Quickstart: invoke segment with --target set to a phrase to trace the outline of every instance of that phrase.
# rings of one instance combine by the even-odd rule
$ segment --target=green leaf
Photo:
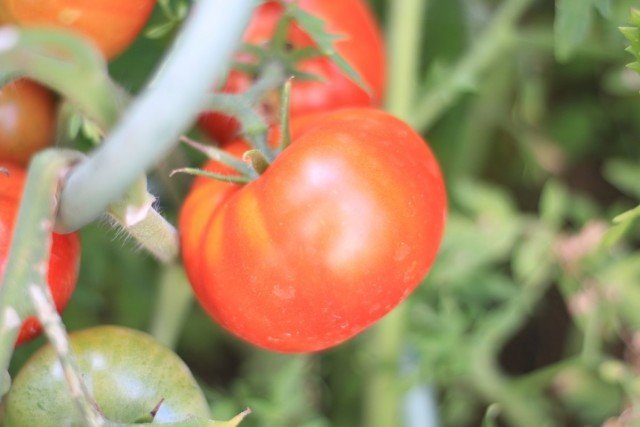
[[[325,28],[325,22],[321,19],[304,11],[294,3],[287,4],[287,15],[294,19],[299,26],[309,35],[324,55],[328,57],[352,80],[367,92],[371,94],[371,89],[356,70],[335,50],[334,45],[335,41],[339,40],[341,36],[329,33]]]
[[[93,143],[97,144],[102,140],[103,134],[99,126],[92,121],[86,118],[83,118],[82,123],[82,131],[83,135]]]
[[[635,220],[636,219],[640,218],[640,205],[635,208],[625,212],[617,216],[613,219],[613,222],[617,224],[619,223],[626,222],[630,222]]]
[[[619,29],[622,33],[630,42],[635,43],[639,42],[640,40],[640,29],[637,27],[619,27]]]
[[[555,35],[555,53],[556,57],[559,61],[564,62],[571,58],[578,46],[583,43],[587,36],[591,27],[593,0],[556,0],[556,12],[554,25]]]
[[[68,124],[68,134],[69,138],[74,139],[78,136],[83,124],[83,119],[79,113],[75,113],[71,115]]]
[[[569,200],[569,194],[566,188],[559,182],[553,179],[552,179],[547,182],[543,189],[540,201],[540,214],[543,221],[547,226],[556,229],[561,226],[567,212]]]
[[[602,17],[607,18],[611,18],[612,16],[612,4],[611,0],[592,0],[594,3],[595,8],[596,8]]]
[[[640,164],[636,161],[632,161],[621,159],[614,159],[608,161],[605,165],[603,172],[604,177],[617,188],[631,196],[635,197],[640,200]]]
[[[500,409],[499,405],[494,403],[489,406],[486,411],[482,423],[481,427],[498,427],[498,418],[500,414]]]
[[[618,215],[613,220],[614,225],[606,232],[602,242],[605,248],[611,248],[623,238],[631,231],[635,221],[640,218],[640,205],[635,208]]]
[[[151,27],[146,30],[144,34],[147,38],[152,39],[159,39],[170,33],[175,26],[175,21],[167,21]]]
[[[551,262],[553,258],[554,232],[539,222],[528,234],[526,238],[515,250],[513,255],[512,264],[514,275],[517,281],[539,283],[547,279],[551,271]]]

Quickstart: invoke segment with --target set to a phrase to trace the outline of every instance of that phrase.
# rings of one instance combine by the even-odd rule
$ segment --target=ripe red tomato
[[[0,88],[0,159],[12,162],[25,166],[34,153],[52,144],[55,122],[55,100],[52,94],[41,86],[28,80],[21,79]]]
[[[47,279],[56,306],[59,311],[63,311],[75,288],[78,272],[80,253],[80,243],[76,234],[59,235],[54,233],[52,238],[51,255],[49,263]],[[25,174],[22,169],[9,163],[0,161],[0,167],[8,170],[8,176],[0,172],[0,277],[2,277],[6,267],[13,229],[16,219],[25,179]],[[17,345],[29,340],[40,333],[41,327],[35,317],[30,317],[24,321],[17,341]]]
[[[145,24],[155,5],[155,0],[7,0],[3,0],[0,4],[0,21],[27,27],[38,26],[44,26],[64,28],[78,33],[92,40],[107,58],[113,58],[126,49],[136,37]]]
[[[372,95],[368,94],[348,77],[327,56],[306,60],[299,64],[299,70],[321,76],[324,81],[293,81],[292,86],[290,112],[292,117],[318,111],[327,111],[343,107],[378,106],[382,99],[385,81],[385,54],[381,32],[372,14],[364,0],[300,0],[298,4],[301,8],[325,21],[328,31],[344,37],[335,43],[335,50],[356,70],[372,89]],[[282,14],[282,5],[277,2],[269,1],[257,8],[242,39],[247,43],[260,45],[267,43],[274,33],[276,25]],[[200,125],[211,137],[222,143],[228,142],[236,136],[238,125],[234,119],[217,113],[208,113],[201,116]],[[232,70],[222,91],[229,93],[242,93],[253,83],[248,76],[236,70]],[[311,39],[296,25],[291,25],[287,41],[296,49],[313,46]],[[241,62],[249,58],[238,57]],[[267,117],[273,123],[273,118]]]
[[[446,195],[438,163],[425,142],[408,125],[386,113],[371,109],[346,109],[294,121],[292,125],[293,142],[258,179],[244,186],[216,183],[195,185],[181,212],[180,230],[182,234],[183,258],[198,299],[211,316],[234,334],[260,347],[283,352],[301,352],[321,350],[338,344],[360,332],[398,305],[422,280],[433,262],[442,236],[446,212]]]
[[[112,326],[100,326],[73,333],[69,336],[77,365],[97,404],[107,419],[118,425],[136,423],[145,418],[162,401],[154,418],[154,424],[175,423],[194,417],[209,419],[209,407],[203,394],[188,368],[178,356],[146,334],[125,328]],[[4,425],[16,427],[25,426],[51,427],[84,425],[69,394],[65,378],[61,371],[58,359],[51,346],[47,345],[34,354],[16,376],[7,398]]]

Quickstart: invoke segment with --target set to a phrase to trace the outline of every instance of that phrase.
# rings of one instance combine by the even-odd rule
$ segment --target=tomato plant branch
[[[497,365],[498,352],[502,349],[507,340],[515,333],[544,294],[550,284],[547,280],[539,281],[537,276],[533,273],[530,280],[523,284],[522,290],[510,302],[479,329],[473,346],[474,354],[473,364],[471,370],[474,385],[484,395],[488,402],[498,402],[511,424],[526,426],[553,425],[545,408],[541,405],[542,400],[530,393],[524,393],[517,387],[517,383],[506,378]],[[547,266],[541,265],[539,269],[543,269]]]
[[[221,73],[239,40],[252,8],[254,0],[239,0],[232,2],[220,0],[197,1],[173,48],[148,87],[130,106],[122,119],[98,149],[85,161],[81,162],[70,174],[63,188],[58,222],[63,229],[74,230],[94,220],[112,203],[119,199],[139,176],[158,162],[177,142],[181,134],[192,122],[203,106],[208,88]],[[118,174],[112,173],[117,166]]]
[[[425,95],[412,111],[415,111],[410,118],[410,123],[415,127],[421,130],[427,130],[448,110],[459,97],[473,86],[479,75],[483,73],[494,61],[504,55],[507,50],[514,45],[515,36],[513,28],[533,0],[506,0],[498,10],[489,26],[475,44],[444,78],[431,85],[424,91]]]
[[[30,285],[28,290],[37,315],[52,346],[57,355],[62,367],[69,391],[69,395],[82,415],[83,419],[87,426],[96,427],[104,425],[105,421],[81,376],[72,354],[65,327],[60,316],[56,310],[52,297],[46,285],[42,283],[37,285]]]
[[[168,265],[162,270],[159,282],[159,294],[156,300],[156,304],[150,329],[150,333],[161,343],[170,348],[174,348],[183,324],[193,300],[193,293],[183,268],[179,265]]]
[[[205,109],[215,111],[234,117],[240,124],[242,133],[254,148],[261,151],[269,161],[273,160],[275,155],[268,145],[266,136],[268,128],[267,121],[257,112],[257,105],[268,93],[278,88],[286,82],[285,68],[276,62],[272,62],[265,65],[254,85],[244,93],[240,94],[212,93],[207,96]]]
[[[108,74],[105,60],[87,41],[73,34],[58,30],[44,29],[18,29],[11,27],[5,27],[0,32],[0,43],[5,49],[0,48],[0,83],[15,78],[25,76],[40,82],[60,93],[81,111],[93,120],[103,131],[108,130],[115,124],[128,100],[128,96],[125,91],[112,81]],[[132,190],[121,200],[111,206],[110,211],[112,217],[151,252],[162,261],[169,261],[177,256],[178,248],[175,229],[146,203],[138,210],[136,204],[125,204],[131,201],[142,198],[153,199],[146,191],[146,178],[140,177]]]
[[[7,370],[20,327],[23,319],[33,314],[34,310],[27,293],[27,285],[45,284],[47,280],[47,268],[51,243],[51,236],[56,206],[56,196],[60,179],[71,163],[78,158],[76,153],[56,150],[46,150],[35,156],[32,160],[18,214],[4,276],[1,280],[0,291],[0,372]],[[5,388],[0,383],[0,389]]]
[[[373,358],[373,374],[368,379],[365,398],[365,424],[374,427],[382,427],[396,424],[400,416],[401,392],[399,381],[400,361],[406,326],[406,304],[402,304],[374,327],[368,345]],[[417,79],[421,28],[429,1],[423,0],[409,0],[397,1],[389,0],[390,13],[388,34],[389,76],[386,109],[400,118],[406,119],[411,111]]]

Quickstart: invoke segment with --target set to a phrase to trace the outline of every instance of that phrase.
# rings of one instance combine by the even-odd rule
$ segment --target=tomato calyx
[[[305,61],[321,57],[328,57],[353,81],[368,93],[371,93],[371,88],[351,65],[338,53],[334,47],[335,42],[344,39],[343,35],[331,33],[327,30],[325,21],[305,11],[295,2],[284,0],[277,0],[272,3],[280,7],[280,16],[275,27],[273,35],[268,42],[262,45],[244,43],[240,49],[240,58],[232,64],[234,68],[254,78],[258,77],[266,65],[273,62],[277,62],[283,66],[286,74],[302,81],[320,81],[324,80],[321,75],[301,70],[300,64]],[[297,46],[289,40],[294,25],[299,29],[311,40],[309,44]]]
[[[209,159],[225,165],[237,173],[233,175],[216,173],[195,168],[181,168],[172,170],[170,177],[177,173],[183,173],[210,178],[229,183],[245,184],[254,180],[264,173],[279,154],[291,144],[291,136],[289,127],[290,119],[289,114],[292,77],[284,83],[280,97],[280,134],[277,146],[272,149],[267,143],[267,132],[266,128],[260,132],[247,135],[247,139],[253,147],[243,153],[241,160],[222,149],[195,141],[185,136],[181,136],[181,141],[187,145],[206,155]]]

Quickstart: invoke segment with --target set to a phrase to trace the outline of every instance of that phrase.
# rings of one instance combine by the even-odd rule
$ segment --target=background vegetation
[[[334,350],[306,356],[279,355],[255,349],[226,334],[194,303],[176,347],[208,393],[214,417],[226,420],[247,406],[254,410],[243,426],[424,426],[435,417],[445,426],[493,425],[498,419],[511,425],[617,425],[640,423],[640,264],[638,210],[619,216],[638,205],[640,197],[640,76],[624,66],[633,60],[619,26],[630,26],[633,0],[502,0],[423,0],[420,44],[414,59],[419,61],[420,83],[408,92],[415,98],[388,103],[425,133],[447,176],[450,210],[445,241],[433,271],[409,300],[382,324]],[[108,323],[149,330],[161,272],[156,262],[104,223],[82,230],[83,255],[81,276],[76,293],[63,316],[69,330]],[[109,66],[113,78],[133,93],[141,88],[175,35],[159,7],[148,26],[147,35]],[[202,159],[179,147],[152,177],[153,192],[160,197],[162,213],[173,221],[188,184],[187,178],[166,179],[166,170]],[[371,1],[380,23],[392,32],[392,2]],[[44,343],[42,338],[17,350],[11,370],[15,372],[32,351]],[[81,133],[75,142],[88,149],[91,140]],[[499,14],[510,8],[517,11],[505,18]],[[403,54],[393,50],[391,59]]]

